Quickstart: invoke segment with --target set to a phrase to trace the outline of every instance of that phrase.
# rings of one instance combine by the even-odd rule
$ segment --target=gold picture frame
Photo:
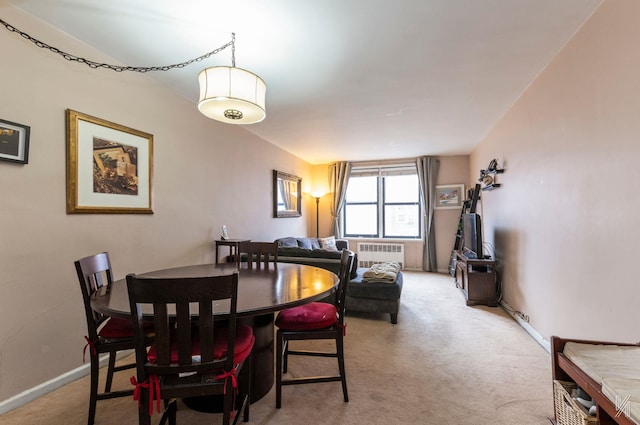
[[[153,135],[69,109],[66,109],[67,151],[67,196],[66,203],[67,213],[130,214],[152,214],[153,139]]]

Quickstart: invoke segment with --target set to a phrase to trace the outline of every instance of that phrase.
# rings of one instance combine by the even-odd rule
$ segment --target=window
[[[397,238],[420,238],[421,230],[421,208],[419,198],[419,185],[415,167],[379,167],[381,168],[356,169],[352,170],[348,184],[343,215],[344,233],[346,237]]]

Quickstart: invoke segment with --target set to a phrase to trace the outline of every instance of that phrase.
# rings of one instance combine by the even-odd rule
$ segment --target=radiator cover
[[[398,243],[378,243],[360,242],[357,243],[358,255],[358,267],[370,267],[374,264],[386,262],[396,262],[400,264],[401,268],[404,268],[404,244]]]

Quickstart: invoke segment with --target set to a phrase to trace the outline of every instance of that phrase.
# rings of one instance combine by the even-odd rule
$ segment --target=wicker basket
[[[554,406],[557,425],[594,425],[599,423],[596,417],[589,415],[585,408],[573,399],[570,394],[572,390],[577,388],[576,383],[554,380],[553,382],[554,396]]]

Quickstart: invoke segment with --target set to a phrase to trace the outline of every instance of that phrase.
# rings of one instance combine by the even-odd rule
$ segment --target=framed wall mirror
[[[285,217],[297,217],[301,216],[301,178],[296,176],[284,173],[273,169],[273,201],[274,217],[278,218]]]

